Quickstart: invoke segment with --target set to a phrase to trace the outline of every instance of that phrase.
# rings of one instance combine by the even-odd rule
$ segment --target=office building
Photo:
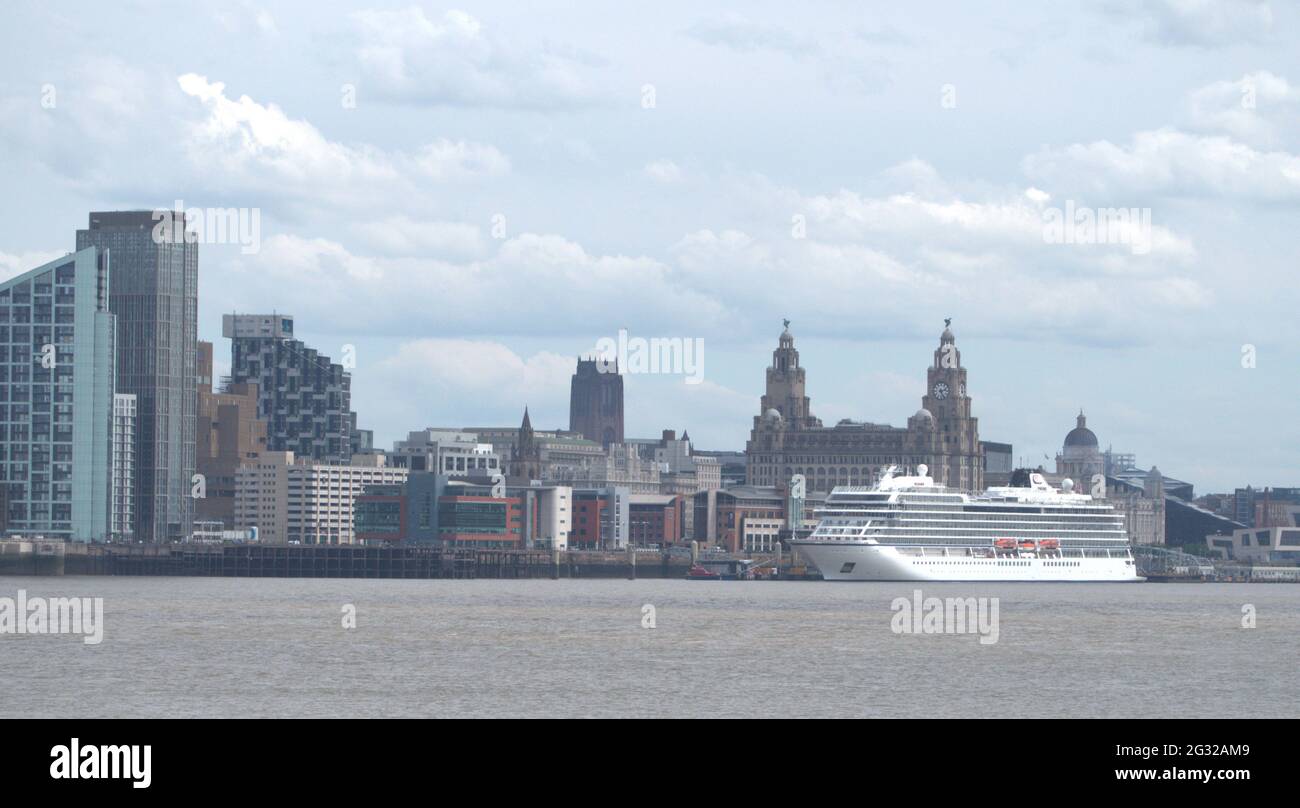
[[[257,528],[262,543],[351,544],[355,541],[354,507],[356,498],[368,487],[400,484],[407,479],[408,470],[384,466],[384,456],[356,456],[357,465],[321,464],[307,458],[297,459],[293,452],[266,451],[237,470],[234,520],[236,529]]]
[[[108,252],[111,265],[109,309],[117,318],[116,393],[136,395],[137,418],[136,423],[134,537],[136,541],[157,542],[180,540],[190,535],[193,511],[191,489],[195,465],[198,244],[185,238],[183,214],[167,211],[91,212],[87,229],[76,231],[77,250],[92,247]]]

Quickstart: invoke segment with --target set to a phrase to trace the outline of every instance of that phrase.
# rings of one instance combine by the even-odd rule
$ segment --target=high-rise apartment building
[[[111,536],[114,541],[132,541],[134,537],[134,487],[137,407],[135,394],[115,394],[113,398],[112,448],[111,523]]]
[[[0,483],[3,487],[4,531],[82,541],[103,541],[111,536],[110,501],[114,393],[115,317],[110,313],[110,269],[108,256],[91,246],[0,283]]]
[[[343,366],[294,338],[292,316],[279,314],[261,315],[229,314],[223,316],[223,335],[232,340],[232,383],[257,383],[258,417],[266,421],[268,449],[277,452],[289,451],[301,458],[309,458],[319,462],[347,464],[360,447],[361,437],[356,428],[356,414],[351,410],[350,375]]]
[[[76,231],[77,249],[92,247],[109,253],[112,272],[108,308],[117,318],[116,393],[135,394],[137,410],[135,465],[134,540],[154,543],[188,538],[192,525],[191,485],[195,462],[198,243],[186,239],[182,214],[168,210],[91,212],[87,229]]]

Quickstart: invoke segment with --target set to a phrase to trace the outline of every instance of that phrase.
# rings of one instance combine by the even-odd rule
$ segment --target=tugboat
[[[717,572],[712,571],[700,565],[696,564],[691,567],[685,577],[688,580],[723,580],[722,574]]]

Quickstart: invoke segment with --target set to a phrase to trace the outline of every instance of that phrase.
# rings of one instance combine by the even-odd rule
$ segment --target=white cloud
[[[1151,194],[1201,196],[1227,196],[1264,200],[1300,200],[1300,157],[1283,151],[1262,151],[1220,135],[1195,135],[1167,128],[1136,133],[1126,145],[1105,140],[1074,144],[1061,148],[1046,148],[1025,158],[1021,166],[1030,178],[1058,189],[1073,189],[1079,193],[1103,195],[1126,194],[1138,195]]]
[[[396,101],[437,105],[539,109],[586,105],[596,102],[600,95],[589,77],[599,60],[552,47],[537,48],[497,38],[480,20],[462,11],[450,10],[431,20],[420,7],[413,7],[395,10],[365,10],[352,14],[357,42],[355,53],[363,78],[379,97]]]
[[[1235,81],[1219,81],[1194,90],[1189,97],[1191,123],[1196,129],[1226,134],[1249,144],[1264,147],[1274,146],[1281,142],[1283,130],[1294,136],[1294,125],[1300,101],[1300,89],[1291,86],[1284,77],[1263,70],[1248,74]]]
[[[820,53],[820,47],[815,40],[795,34],[788,27],[759,23],[733,13],[719,18],[699,21],[685,30],[686,35],[704,44],[726,47],[739,52],[748,53],[767,50],[780,52],[799,58]]]
[[[1263,0],[1136,0],[1108,3],[1106,9],[1114,17],[1125,21],[1136,20],[1146,40],[1162,45],[1216,47],[1236,44],[1261,42],[1267,38],[1272,28],[1274,20],[1271,5]]]
[[[440,139],[424,145],[415,155],[387,151],[368,145],[351,145],[329,140],[309,121],[291,118],[274,104],[260,104],[244,94],[236,100],[227,97],[224,84],[190,72],[177,78],[183,93],[202,102],[208,117],[192,126],[188,152],[195,167],[224,182],[311,197],[326,196],[338,202],[357,199],[358,186],[368,186],[372,192],[391,193],[392,187],[407,185],[412,178],[443,181],[500,176],[509,172],[509,160],[493,146]]]
[[[481,256],[487,248],[481,231],[476,225],[459,222],[416,220],[403,214],[385,219],[363,222],[352,227],[369,245],[383,253],[393,255],[460,258],[472,258]]]
[[[31,251],[15,254],[0,251],[0,281],[4,281],[36,268],[65,255],[67,251]]]
[[[810,35],[793,32],[789,26],[754,21],[738,14],[728,14],[721,17],[699,21],[684,30],[685,35],[705,45],[724,48],[740,54],[777,53],[811,66],[825,85],[834,91],[863,94],[877,93],[892,81],[890,62],[876,56],[876,44],[860,32]]]
[[[667,159],[660,159],[646,164],[642,172],[644,176],[656,182],[667,184],[679,183],[683,178],[683,172],[677,164]]]
[[[580,245],[559,236],[526,233],[498,244],[494,253],[480,260],[446,260],[426,255],[390,257],[357,254],[336,241],[279,234],[264,239],[261,253],[236,259],[221,270],[231,281],[216,289],[239,288],[239,299],[253,299],[294,312],[306,320],[318,318],[367,333],[454,335],[476,334],[585,335],[594,346],[596,339],[624,327],[655,333],[667,327],[683,334],[696,334],[700,323],[723,324],[724,306],[681,284],[668,266],[647,257],[591,255]]]

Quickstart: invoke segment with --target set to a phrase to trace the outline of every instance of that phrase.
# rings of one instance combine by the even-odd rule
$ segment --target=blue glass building
[[[0,499],[0,527],[6,534],[41,535],[76,541],[104,540],[110,536],[111,438],[115,377],[115,318],[109,309],[109,256],[91,246],[0,283]]]

